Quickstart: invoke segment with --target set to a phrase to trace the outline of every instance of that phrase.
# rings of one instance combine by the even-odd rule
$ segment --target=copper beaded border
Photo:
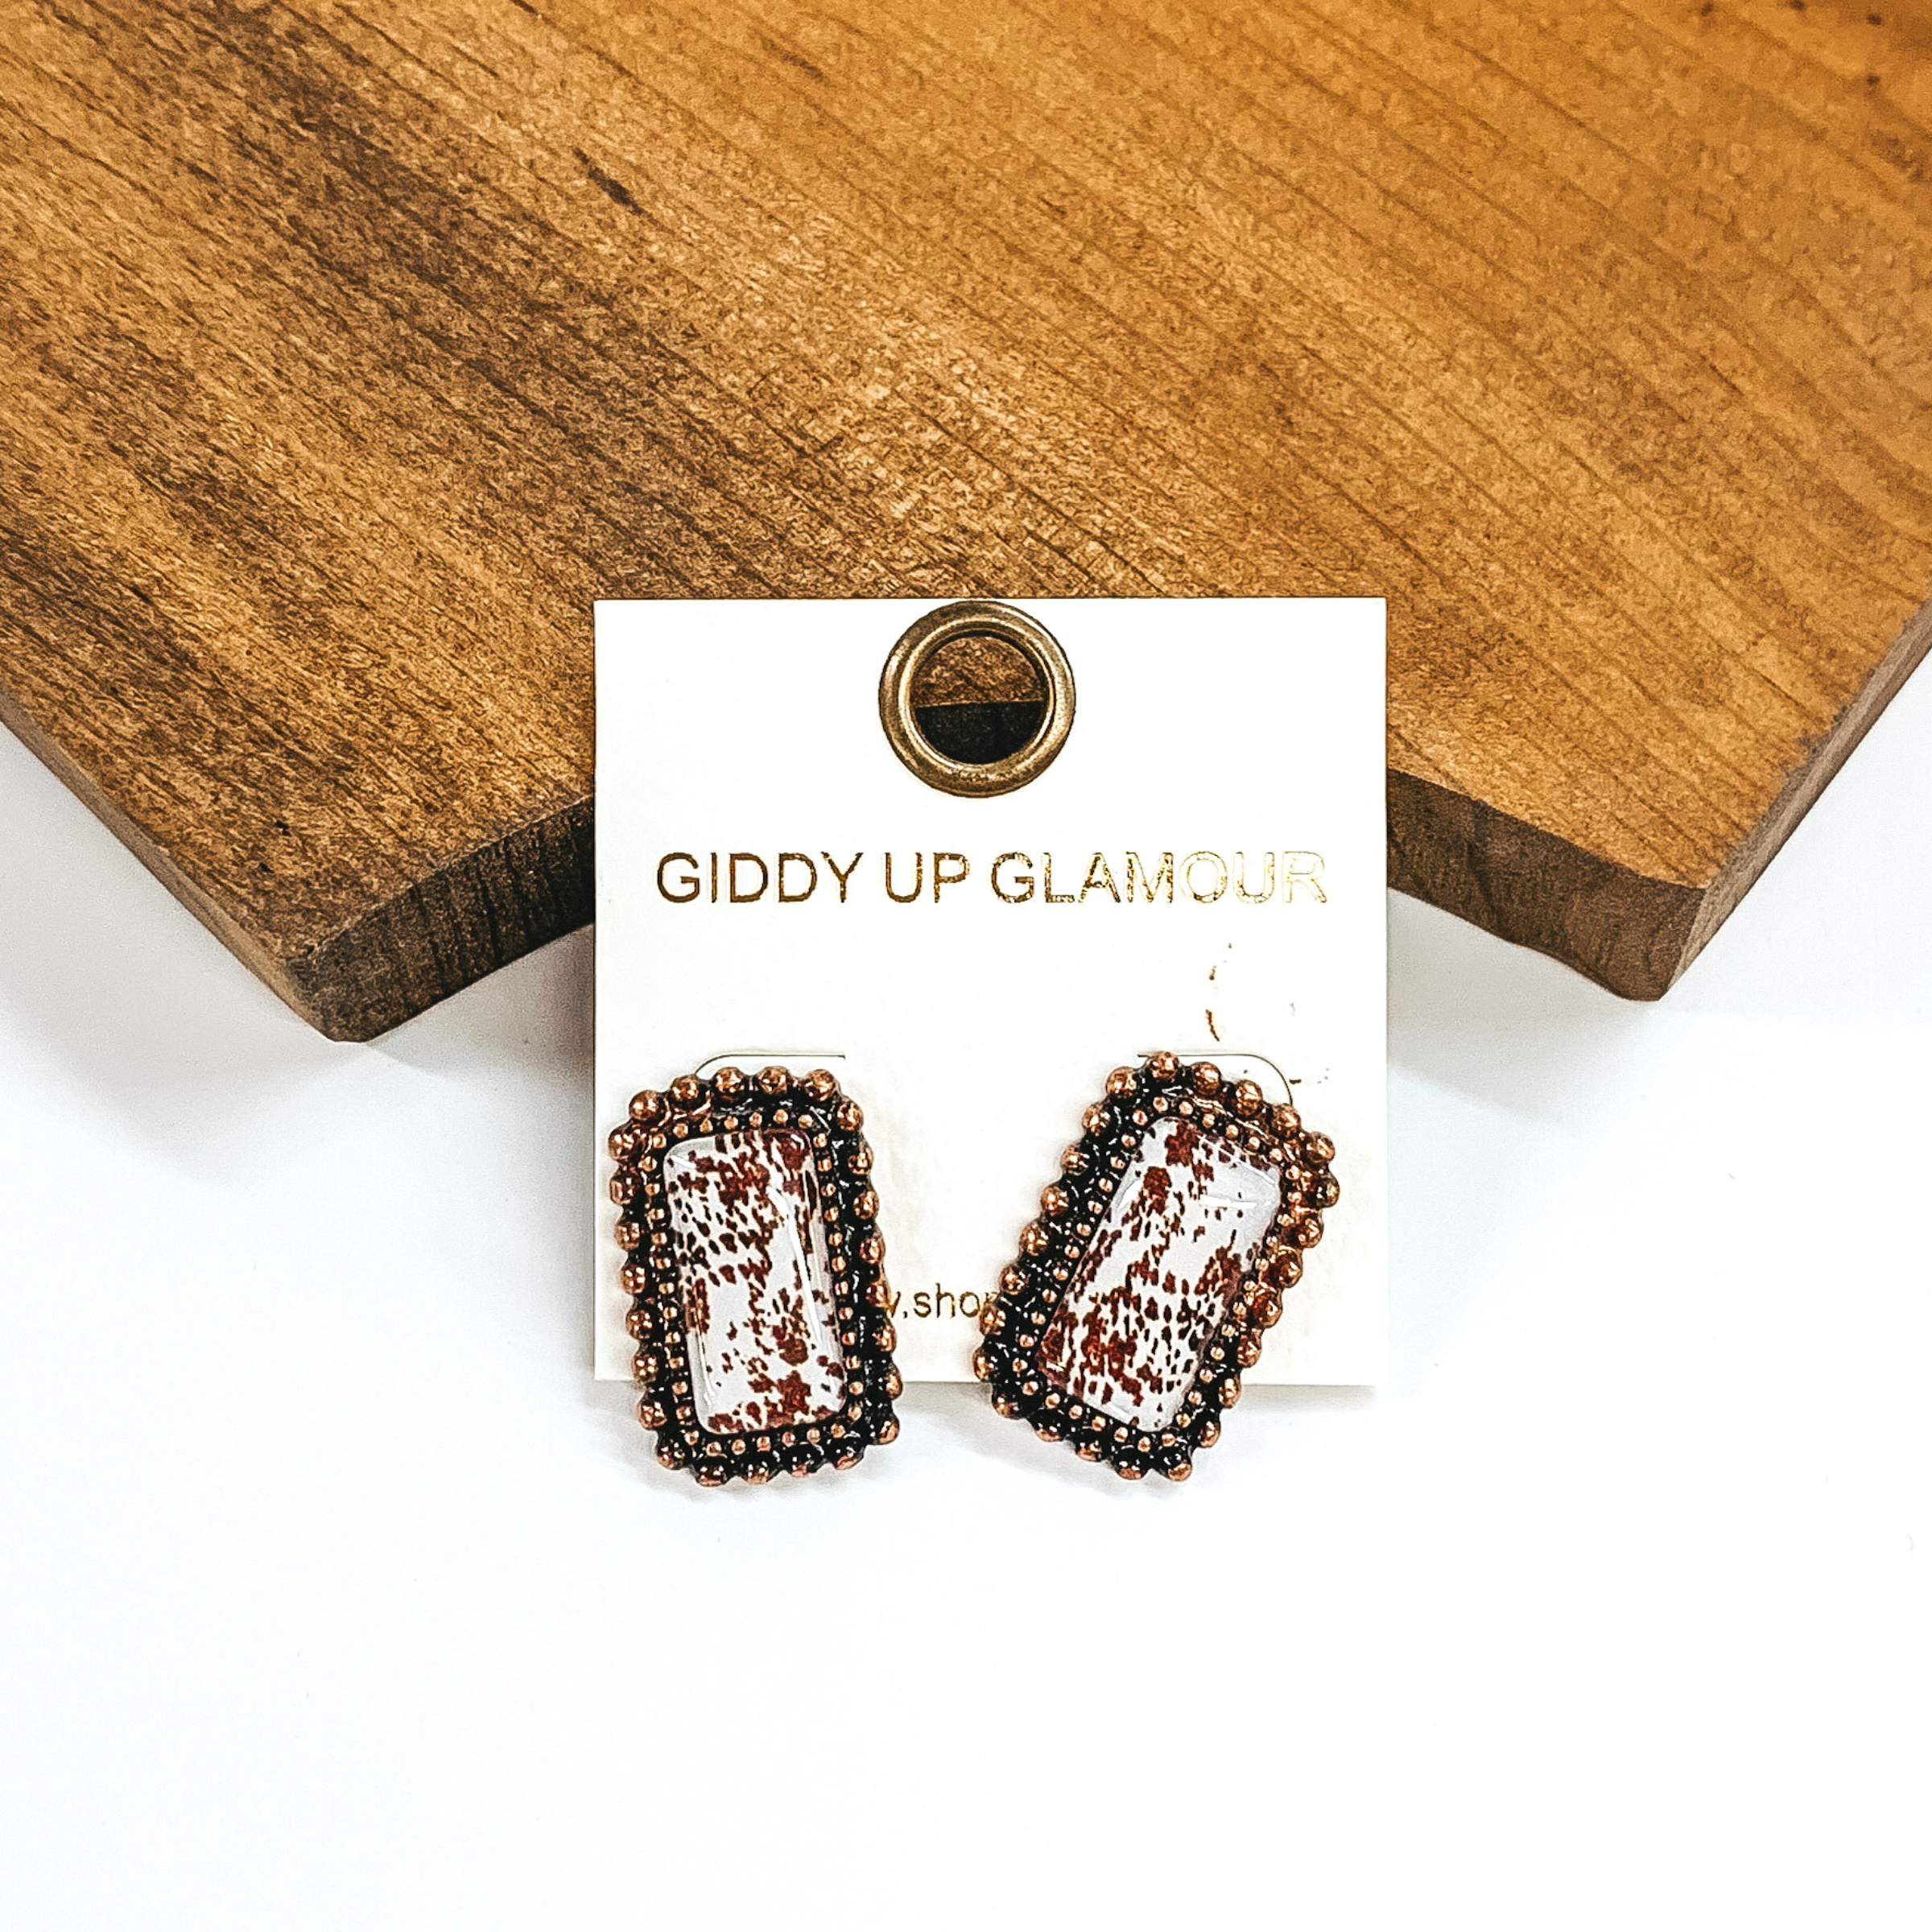
[[[662,1092],[646,1090],[632,1099],[629,1120],[610,1133],[609,1149],[617,1165],[609,1191],[621,1213],[615,1236],[627,1256],[621,1278],[632,1298],[625,1327],[638,1346],[632,1361],[640,1423],[656,1432],[656,1459],[667,1468],[688,1468],[701,1485],[718,1487],[734,1478],[758,1484],[780,1473],[803,1477],[826,1464],[849,1468],[873,1446],[893,1441],[899,1430],[892,1405],[902,1385],[891,1356],[896,1338],[887,1312],[883,1238],[875,1225],[879,1202],[869,1179],[873,1154],[862,1134],[863,1112],[824,1068],[800,1075],[774,1065],[752,1075],[730,1066],[705,1079],[687,1074]],[[679,1142],[719,1133],[803,1130],[811,1147],[835,1286],[846,1371],[846,1401],[839,1414],[820,1421],[727,1437],[697,1425],[690,1377],[687,1326],[672,1256],[663,1171],[663,1154]]]
[[[1329,1165],[1335,1150],[1327,1137],[1306,1130],[1292,1105],[1269,1105],[1254,1082],[1227,1083],[1212,1062],[1184,1063],[1171,1053],[1154,1053],[1138,1068],[1119,1067],[1108,1079],[1105,1096],[1084,1112],[1083,1137],[1062,1154],[1063,1177],[1042,1191],[1040,1216],[1023,1230],[1019,1252],[980,1314],[983,1342],[972,1359],[976,1377],[988,1384],[997,1412],[1027,1422],[1044,1441],[1070,1443],[1083,1459],[1105,1463],[1129,1480],[1157,1472],[1178,1482],[1191,1475],[1194,1455],[1219,1439],[1221,1412],[1240,1399],[1241,1371],[1260,1359],[1262,1334],[1280,1318],[1284,1294],[1301,1278],[1303,1253],[1322,1238],[1322,1212],[1340,1197]],[[1262,1155],[1281,1169],[1280,1201],[1273,1225],[1203,1352],[1201,1364],[1176,1419],[1163,1430],[1141,1430],[1070,1396],[1038,1371],[1037,1350],[1088,1243],[1104,1224],[1117,1185],[1145,1135],[1166,1119],[1187,1119],[1244,1153]]]

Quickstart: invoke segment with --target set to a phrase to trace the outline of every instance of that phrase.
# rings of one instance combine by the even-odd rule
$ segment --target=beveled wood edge
[[[190,878],[0,684],[0,720],[233,955],[307,1022],[332,1040],[360,1042],[378,1037],[497,968],[589,922],[593,903],[592,801],[587,795],[466,852],[407,890],[377,906],[305,952],[284,957],[241,923]]]
[[[1905,621],[1886,654],[1819,742],[1812,758],[1791,777],[1752,832],[1744,840],[1707,891],[1678,969],[1680,973],[1726,921],[1913,671],[1932,650],[1932,596]]]
[[[1686,948],[1705,894],[1696,888],[1649,878],[1430,781],[1391,768],[1388,774],[1389,885],[1508,939],[1549,955],[1625,998],[1661,997],[1687,961]]]
[[[1722,926],[1915,668],[1932,650],[1932,598],[1907,618],[1889,650],[1716,877],[1702,887],[1650,878],[1472,799],[1392,767],[1388,774],[1389,885],[1508,939],[1546,954],[1624,998],[1654,1001],[1670,989]]]
[[[587,796],[464,854],[300,956],[282,962],[270,983],[296,1011],[332,1039],[361,1042],[377,1037],[511,961],[590,922],[594,901],[593,802]]]

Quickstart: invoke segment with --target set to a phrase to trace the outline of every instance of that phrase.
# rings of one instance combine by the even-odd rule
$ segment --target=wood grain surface
[[[1390,852],[1394,881],[1637,996],[1662,993],[1721,921],[1932,638],[1932,9],[1923,4],[1321,0],[1229,7],[1137,0],[980,4],[427,0],[416,6],[0,1],[0,712],[282,996],[332,1034],[365,1038],[588,915],[591,842],[590,605],[597,597],[1375,593],[1391,601]]]

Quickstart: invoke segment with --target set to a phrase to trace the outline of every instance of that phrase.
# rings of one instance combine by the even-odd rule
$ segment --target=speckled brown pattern
[[[1187,1065],[1164,1051],[1108,1075],[1104,1097],[1085,1110],[1083,1137],[1062,1154],[1062,1177],[1042,1190],[1040,1215],[1022,1231],[1019,1253],[983,1308],[974,1373],[989,1385],[996,1410],[1133,1480],[1157,1472],[1176,1482],[1190,1476],[1195,1453],[1219,1439],[1220,1413],[1239,1400],[1241,1369],[1252,1365],[1323,1229],[1322,1212],[1339,1199],[1328,1138],[1306,1129],[1292,1104],[1269,1105],[1253,1081],[1228,1084],[1210,1062]]]
[[[1174,1119],[1149,1132],[1135,1153],[1107,1214],[1042,1339],[1038,1364],[1042,1376],[1112,1418],[1138,1428],[1166,1428],[1179,1411],[1199,1368],[1202,1351],[1224,1317],[1280,1205],[1282,1170],[1205,1134],[1194,1121]]]
[[[663,1169],[673,1253],[685,1309],[696,1418],[713,1433],[735,1435],[824,1419],[837,1410],[844,1397],[844,1373],[830,1270],[809,1144],[802,1133],[789,1130],[757,1134],[738,1132],[683,1142],[667,1153]]]
[[[734,1066],[639,1092],[609,1139],[623,1284],[633,1298],[625,1327],[638,1345],[632,1363],[640,1422],[655,1433],[658,1460],[708,1487],[856,1465],[870,1447],[894,1441],[899,1427],[891,1405],[900,1392],[870,1150],[862,1135],[863,1111],[824,1068],[800,1075],[773,1065],[751,1076]]]

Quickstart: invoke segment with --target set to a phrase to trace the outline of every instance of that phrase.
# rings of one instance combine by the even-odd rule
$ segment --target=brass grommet
[[[944,605],[917,620],[897,641],[884,666],[879,688],[880,716],[886,735],[899,760],[925,784],[959,796],[993,796],[1024,786],[1046,770],[1063,748],[1071,728],[1076,700],[1071,668],[1057,640],[1038,621],[1012,605],[986,600],[965,600]],[[1013,646],[1038,670],[1046,690],[1044,715],[1028,743],[1005,758],[985,764],[964,763],[937,749],[921,732],[914,712],[913,691],[920,667],[947,642],[968,635],[995,637]]]

